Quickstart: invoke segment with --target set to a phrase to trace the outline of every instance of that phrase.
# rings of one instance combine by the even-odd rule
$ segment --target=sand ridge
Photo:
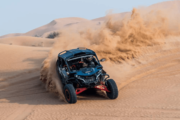
[[[52,47],[54,43],[56,40],[54,39],[50,39],[37,37],[25,36],[16,36],[16,37],[0,38],[0,43],[2,44],[17,45],[22,46],[37,47]]]

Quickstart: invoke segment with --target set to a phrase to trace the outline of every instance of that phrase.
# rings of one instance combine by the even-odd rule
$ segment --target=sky
[[[97,18],[105,16],[108,12],[109,11],[113,11],[113,13],[118,13],[131,11],[134,8],[145,6],[149,6],[156,3],[162,2],[168,0],[0,0],[0,36],[7,34],[14,33],[25,33],[36,28],[44,25],[49,23],[50,22],[55,19],[69,17],[79,17],[91,20]]]

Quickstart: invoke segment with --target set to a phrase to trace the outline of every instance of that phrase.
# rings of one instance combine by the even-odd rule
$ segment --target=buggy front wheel
[[[77,98],[75,90],[73,85],[71,84],[66,84],[64,87],[64,94],[65,98],[68,103],[72,104],[77,102]]]
[[[108,81],[107,79],[106,85],[107,89],[111,92],[106,92],[106,93],[108,97],[108,98],[112,99],[116,99],[118,96],[118,91],[117,86],[114,80],[113,79],[109,79]]]

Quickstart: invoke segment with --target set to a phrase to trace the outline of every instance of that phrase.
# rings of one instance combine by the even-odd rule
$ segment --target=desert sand
[[[146,7],[134,9],[130,12],[110,15],[92,20],[88,20],[81,18],[61,18],[53,21],[46,25],[26,33],[5,35],[0,38],[0,120],[139,120],[143,119],[148,120],[171,120],[180,119],[180,31],[180,19],[179,15],[180,1],[170,1],[161,3]],[[62,87],[56,75],[54,67],[57,55],[61,50],[76,48],[78,47],[87,47],[96,51],[99,58],[105,58],[108,60],[103,63],[104,68],[116,82],[118,86],[119,94],[117,100],[111,100],[107,98],[105,93],[100,90],[96,93],[86,92],[78,96],[78,100],[76,104],[68,104],[63,100]],[[60,37],[53,39],[49,39],[45,37],[53,31],[60,32]],[[43,75],[48,79],[45,84],[39,79]],[[52,83],[55,87],[51,89],[48,83]]]

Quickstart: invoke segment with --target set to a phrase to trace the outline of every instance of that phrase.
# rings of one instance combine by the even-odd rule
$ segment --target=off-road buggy
[[[112,79],[108,79],[109,75],[103,70],[103,66],[99,63],[105,61],[105,59],[101,59],[100,62],[97,57],[95,52],[89,49],[83,48],[76,48],[78,49],[67,50],[60,52],[58,55],[57,64],[56,62],[57,73],[63,85],[64,95],[68,103],[76,103],[77,101],[77,95],[90,88],[98,89],[101,90],[106,91],[108,98],[112,99],[116,99],[118,96],[118,91],[117,86],[114,80]]]

